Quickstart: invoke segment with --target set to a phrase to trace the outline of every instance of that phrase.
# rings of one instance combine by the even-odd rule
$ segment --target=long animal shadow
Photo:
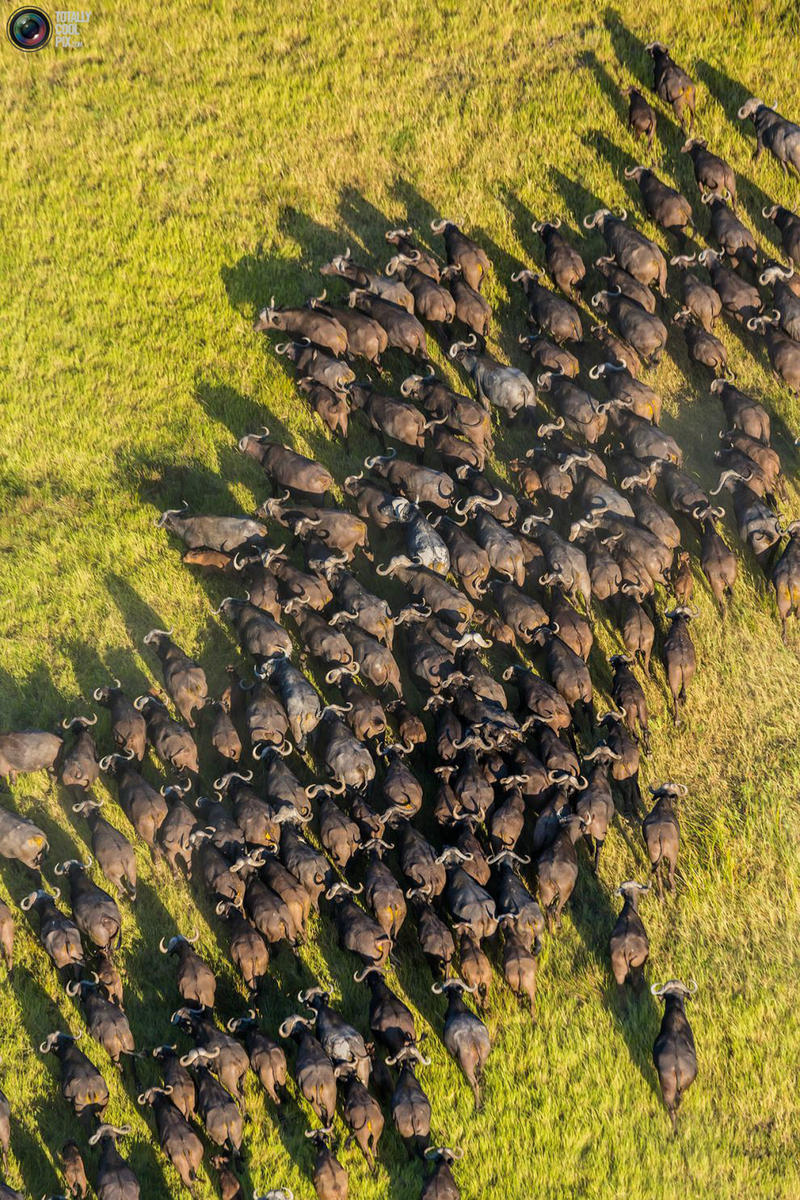
[[[651,90],[653,82],[651,60],[645,49],[645,43],[629,29],[616,9],[609,7],[603,11],[603,23],[610,36],[613,48],[618,60],[635,78],[641,90]]]
[[[55,1029],[83,1028],[83,1019],[78,1008],[67,998],[43,948],[33,949],[33,960],[29,962],[27,948],[24,952],[25,961],[15,969],[14,992],[18,1002],[20,1028],[30,1043],[30,1053],[40,1060],[56,1086],[60,1080],[60,1071],[54,1057],[40,1055],[39,1045]],[[58,1189],[53,1155],[67,1139],[77,1139],[86,1153],[85,1137],[69,1106],[60,1099],[47,1104],[46,1135],[50,1161],[46,1163],[39,1147],[25,1126],[22,1114],[12,1113],[12,1144],[16,1154],[23,1154],[27,1169],[33,1162],[37,1166],[26,1176],[25,1185],[34,1195],[47,1188],[47,1195]],[[87,1038],[82,1047],[104,1075],[112,1094],[109,1112],[118,1109],[121,1094],[125,1093],[129,1102],[136,1105],[129,1082],[119,1079],[110,1062],[96,1044]],[[157,1178],[166,1186],[154,1144],[137,1139],[130,1147],[131,1164],[145,1178]],[[30,880],[19,887],[12,864],[5,864],[2,870],[3,878],[11,894],[19,900],[29,888]],[[38,944],[38,926],[34,917],[28,924],[30,939]],[[59,906],[69,912],[69,900],[62,896]],[[86,1159],[90,1174],[93,1170],[87,1154]],[[140,971],[145,979],[150,968]],[[49,980],[50,990],[43,984]]]
[[[163,456],[157,456],[131,448],[119,458],[115,474],[119,483],[153,511],[154,520],[165,508],[180,508],[185,501],[193,513],[216,512],[227,515],[239,512],[242,506],[235,498],[227,478],[198,460],[189,458],[175,461]]]
[[[407,177],[400,175],[391,184],[391,191],[406,211],[408,222],[423,240],[427,239],[429,245],[435,253],[443,257],[441,241],[432,234],[430,222],[448,218],[451,214],[441,212],[424,197],[420,193],[414,184]],[[459,213],[453,219],[460,219]]]
[[[615,995],[616,986],[608,968],[608,940],[618,915],[606,890],[588,866],[584,864],[571,904],[572,921],[586,949],[596,961],[598,966],[607,980],[604,1001],[626,1044],[631,1060],[655,1095],[660,1095],[652,1063],[651,1050],[659,1020],[657,1007],[647,987],[626,1004]],[[579,859],[584,857],[579,847]]]
[[[385,239],[386,230],[399,227],[391,219],[353,187],[345,186],[340,193],[337,206],[349,244],[361,244],[366,252],[375,261],[379,263],[382,271],[394,252],[394,248]],[[415,237],[421,236],[421,240],[425,240],[429,231],[422,229],[415,231]]]
[[[609,33],[614,50],[621,65],[635,76],[657,113],[659,139],[668,157],[670,169],[688,179],[688,173],[677,165],[683,135],[677,123],[666,115],[652,91],[652,70],[644,42],[627,27],[615,9],[607,8],[604,13],[604,24]],[[699,82],[704,84],[713,98],[722,105],[732,124],[747,138],[748,129],[734,117],[738,109],[751,92],[733,78],[703,59],[692,62],[688,56],[684,59],[687,70]],[[761,221],[761,209],[773,202],[760,187],[743,174],[740,192],[753,219]],[[590,63],[604,91],[608,92],[607,72],[598,62]],[[703,97],[698,95],[700,117],[695,136],[702,136],[702,111]],[[681,61],[681,54],[676,47],[676,57]],[[774,235],[769,231],[770,238],[774,241]]]
[[[45,1187],[48,1194],[60,1185],[57,1176],[57,1170],[52,1157],[56,1144],[61,1145],[69,1135],[69,1126],[64,1125],[65,1131],[63,1139],[52,1138],[53,1148],[48,1153],[33,1137],[17,1113],[12,1112],[11,1125],[11,1152],[17,1164],[25,1163],[25,1179],[21,1178],[19,1170],[7,1172],[6,1179],[9,1184],[13,1182],[15,1176],[21,1187],[30,1190],[32,1194],[38,1194],[39,1188]],[[35,1164],[32,1171],[31,1164]]]
[[[287,427],[267,404],[261,404],[254,399],[221,382],[211,382],[198,377],[195,383],[195,395],[198,402],[211,417],[228,428],[236,441],[247,433],[261,433],[264,425],[268,422],[271,438],[286,444],[291,443],[291,435]],[[260,494],[265,491],[265,477],[258,464],[248,456],[231,447],[220,450],[220,473],[226,479],[242,479]],[[276,355],[274,360],[286,370],[289,377],[294,379],[294,370],[288,361]]]
[[[23,1056],[34,1059],[44,1076],[51,1080],[48,1090],[55,1090],[61,1077],[53,1056],[42,1056],[39,1047],[50,1031],[67,1027],[63,1011],[40,982],[49,968],[42,969],[39,959],[46,953],[34,951],[35,961],[30,965],[26,962],[15,967],[13,992],[16,1000],[17,1017],[14,1033],[6,1032],[6,1049],[10,1051],[9,1041],[24,1042]],[[47,1121],[45,1130],[37,1130],[39,1137],[35,1137],[29,1125],[29,1113],[13,1106],[11,1117],[11,1150],[18,1164],[25,1164],[24,1190],[33,1195],[59,1190],[54,1157],[59,1147],[69,1138],[74,1138],[78,1132],[72,1111],[61,1099],[54,1096],[46,1102]],[[17,1172],[8,1169],[9,1182]],[[36,934],[31,925],[31,935],[35,940]]]
[[[70,804],[63,789],[43,772],[22,779],[12,788],[0,793],[0,804],[35,822],[46,836],[49,848],[41,873],[33,872],[14,860],[5,864],[6,879],[15,885],[12,894],[16,901],[39,886],[54,886],[58,882],[53,872],[54,863],[74,856],[78,849],[78,841],[71,838],[69,830],[63,827],[63,809],[69,810]],[[14,680],[6,671],[0,668],[0,693],[10,705],[11,715],[3,720],[13,727],[26,727],[32,710],[38,713],[37,727],[63,735],[59,720],[76,709],[74,703],[68,703],[54,684],[46,663],[39,663],[25,681]]]
[[[629,83],[621,74],[615,79],[592,51],[583,54],[583,60],[595,76],[601,90],[613,107],[621,129],[625,130],[624,137],[637,163],[663,169],[677,160],[684,136],[678,124],[666,114],[652,91],[652,78],[635,81],[640,85],[637,89],[644,94],[656,114],[656,134],[652,150],[648,150],[646,140],[635,136],[628,126],[628,98],[621,89]],[[622,71],[632,70],[630,62],[624,60],[618,64]]]
[[[519,366],[524,365],[524,356],[520,348],[518,338],[526,329],[524,318],[525,306],[520,286],[512,283],[511,276],[524,268],[526,264],[492,239],[483,227],[477,225],[474,229],[475,239],[486,249],[492,263],[495,280],[494,303],[490,338],[497,343],[510,363]],[[528,239],[519,239],[528,247],[535,236],[529,230]]]
[[[345,186],[340,194],[338,205],[343,222],[347,228],[348,247],[361,246],[355,257],[378,272],[383,272],[394,249],[385,240],[385,232],[391,228],[412,226],[414,238],[429,251],[442,259],[442,250],[431,233],[429,220],[419,223],[412,217],[402,220],[391,220],[355,188]],[[409,372],[409,362],[406,356],[390,348],[382,357],[382,370],[381,390],[396,391]],[[438,350],[445,359],[451,342],[458,335],[454,327],[440,332],[428,327],[428,352]],[[360,379],[366,378],[374,381],[374,372],[355,360],[352,365]],[[332,296],[328,299],[335,299],[346,283],[333,280],[331,284]],[[406,184],[407,200],[417,195],[411,184]],[[424,202],[418,196],[413,204],[417,212]]]
[[[270,300],[273,294],[278,305],[301,303],[320,291],[319,265],[343,250],[341,234],[320,223],[298,209],[287,205],[279,213],[276,229],[284,238],[295,245],[297,253],[275,252],[263,242],[258,245],[254,254],[245,255],[234,264],[223,266],[220,273],[232,306],[245,317],[253,318]]]
[[[0,728],[24,728],[31,720],[31,714],[36,713],[36,727],[58,732],[58,723],[67,711],[67,702],[62,693],[55,685],[47,663],[41,660],[24,679],[16,678],[0,667]]]
[[[576,228],[583,230],[583,217],[603,207],[611,207],[606,199],[600,197],[588,189],[579,180],[570,178],[555,167],[550,166],[549,173],[555,189],[562,198],[566,209]],[[601,252],[600,247],[605,245],[596,231],[583,235],[597,247],[597,253]]]
[[[600,129],[591,129],[582,138],[585,145],[606,159],[612,170],[614,178],[628,191],[627,206],[636,224],[640,225],[649,219],[644,209],[638,185],[633,179],[626,179],[624,172],[637,166],[647,165],[641,157],[637,157],[613,141]],[[682,155],[676,150],[675,154],[669,154],[655,171],[663,182],[681,191],[692,204],[696,232],[701,233],[702,244],[706,244],[703,229],[708,223],[704,207],[701,203],[688,156]],[[688,253],[698,248],[692,244],[691,233],[683,242],[659,227],[658,240],[666,248],[667,256],[680,252]]]
[[[341,216],[353,242],[362,241],[365,255],[378,270],[384,270],[392,249],[385,240],[386,231],[396,227],[411,228],[416,241],[445,265],[444,249],[440,238],[433,234],[430,227],[432,221],[438,218],[438,212],[406,177],[398,177],[390,187],[396,197],[403,212],[399,218],[391,219],[354,188],[346,187],[341,192],[338,205]],[[405,356],[390,351],[383,358],[386,383],[397,388],[409,372],[409,362]],[[454,329],[442,338],[429,328],[429,347],[437,346],[446,360],[451,338],[461,335]],[[486,246],[491,258],[491,245]],[[481,236],[477,230],[467,230]],[[353,364],[359,374],[359,368]]]
[[[164,628],[164,622],[129,582],[110,571],[105,579],[109,593],[117,605],[130,633],[131,641],[138,647],[148,670],[145,680],[146,689],[152,689],[165,700],[167,696],[163,689],[160,669],[157,660],[142,643],[143,636],[152,628]],[[202,650],[201,657],[209,685],[210,695],[215,696],[226,686],[225,667],[235,655],[231,640],[209,610],[205,625],[195,637]],[[214,759],[208,765],[204,735],[204,724],[201,716],[194,734],[200,754],[201,779],[205,777],[207,764],[211,772],[210,779],[217,775],[219,763]],[[216,607],[224,596],[231,593],[222,580],[215,585],[208,579],[209,600]],[[158,764],[156,786],[162,786],[165,769],[163,764]],[[175,637],[177,642],[182,643],[182,630],[176,630]],[[146,759],[144,773],[148,774],[147,763],[156,760]]]
[[[593,50],[587,50],[582,53],[578,60],[580,64],[587,67],[595,77],[599,87],[615,112],[616,118],[627,127],[628,99],[621,90],[627,82],[620,73],[615,77],[601,61]],[[622,63],[618,65],[623,72],[628,70],[627,63]]]
[[[93,698],[93,692],[96,688],[104,686],[114,678],[119,678],[123,686],[131,696],[139,695],[150,686],[151,680],[140,668],[128,651],[119,651],[112,655],[104,662],[93,644],[82,638],[74,638],[65,643],[65,650],[71,661],[74,675],[80,689],[80,699],[73,703],[70,715],[78,715],[82,712],[91,710],[99,715],[98,728],[104,728],[103,711]]]
[[[749,122],[740,122],[736,115],[737,111],[753,93],[747,86],[716,66],[701,58],[694,63],[694,73],[699,81],[703,83],[711,94],[723,108],[728,119],[729,127],[739,131],[747,142],[754,148],[754,140]]]
[[[121,482],[157,513],[167,509],[180,508],[185,500],[192,514],[213,513],[221,515],[251,515],[256,501],[264,496],[263,475],[256,464],[235,451],[236,464],[254,495],[253,506],[245,505],[233,495],[232,486],[226,483],[226,478],[194,460],[182,463],[177,470],[166,460],[145,455],[132,455],[119,470]],[[152,627],[164,627],[163,622],[149,605],[145,604],[127,581],[114,572],[110,572],[107,579],[109,590],[123,617],[133,642],[139,646],[145,633]],[[215,608],[231,590],[230,581],[215,571],[208,575],[199,575]],[[130,677],[130,656],[120,652],[109,656],[109,668],[125,682]],[[177,539],[169,538],[169,545],[164,552],[171,555],[184,552]]]
[[[615,178],[627,186],[633,200],[641,207],[641,203],[638,187],[635,182],[626,180],[623,172],[638,165],[645,165],[628,150],[614,142],[601,130],[595,128],[586,131],[582,136],[582,140],[585,145],[604,158],[609,164]]]
[[[119,905],[123,912],[123,956],[125,1004],[137,1044],[148,1051],[168,1037],[169,1014],[182,1003],[177,989],[174,960],[156,953],[161,937],[168,939],[176,934],[193,935],[197,923],[194,912],[187,911],[183,906],[190,896],[181,889],[182,911],[174,917],[160,899],[160,872],[151,871],[143,878],[139,878],[135,903],[123,902]],[[154,1005],[164,1006],[164,1029],[154,1029]],[[142,846],[136,834],[131,831],[131,842]],[[147,937],[141,936],[141,929],[147,930]],[[128,924],[132,927],[128,931],[124,927]]]
[[[126,624],[131,640],[137,647],[141,646],[143,637],[153,628],[166,628],[164,617],[142,598],[133,586],[117,572],[109,571],[105,577],[105,585],[109,594],[119,610]]]
[[[512,189],[505,185],[501,185],[499,191],[500,197],[511,217],[512,230],[525,251],[525,262],[514,267],[516,271],[520,266],[544,270],[544,257],[541,239],[533,232],[532,227],[535,220],[542,220],[558,216],[555,212],[544,211],[537,215],[528,207]],[[571,241],[574,237],[574,231],[565,226],[562,231]]]
[[[597,236],[584,231],[579,214],[581,203],[587,204],[582,214],[589,212],[592,201],[596,201],[594,208],[602,207],[601,201],[584,190],[580,184],[574,184],[584,196],[571,207],[572,221],[562,219],[562,233],[582,257],[587,269],[586,284],[579,296],[572,301],[581,313],[594,320],[590,299],[594,291],[605,286],[606,281],[593,267],[593,260],[599,252],[591,240]],[[512,221],[521,239],[526,229],[529,237],[533,238],[538,268],[544,273],[544,249],[540,239],[532,233],[531,226],[535,218],[530,209],[507,189],[504,193],[505,202],[512,216]],[[570,347],[585,368],[599,359],[599,349],[589,338]],[[572,183],[566,176],[561,176],[563,197]],[[560,216],[554,206],[542,216]],[[508,431],[510,426],[504,425],[498,431],[498,438]],[[528,373],[532,370],[527,363]]]

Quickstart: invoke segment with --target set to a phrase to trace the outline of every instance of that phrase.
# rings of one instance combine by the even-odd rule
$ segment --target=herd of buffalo
[[[423,1168],[422,1200],[458,1200],[458,1150],[433,1145],[420,1029],[388,976],[399,932],[408,922],[441,1002],[441,1036],[479,1105],[492,1042],[482,1016],[499,971],[534,1014],[539,949],[556,932],[581,872],[595,872],[616,819],[639,821],[652,883],[621,879],[608,960],[623,1006],[636,1001],[650,953],[641,897],[676,890],[683,784],[666,781],[639,792],[640,756],[650,753],[647,700],[640,679],[663,662],[676,725],[683,721],[697,657],[691,629],[695,558],[723,614],[736,582],[739,556],[721,534],[716,495],[728,491],[739,536],[773,585],[783,629],[800,611],[800,520],[784,525],[776,504],[788,498],[766,408],[736,387],[715,327],[724,313],[791,390],[800,386],[800,218],[777,204],[763,212],[777,227],[787,263],[765,258],[739,214],[734,171],[694,134],[695,87],[661,43],[651,43],[655,93],[679,119],[700,192],[693,203],[643,165],[631,170],[647,215],[676,241],[671,259],[623,214],[600,209],[583,220],[606,244],[592,265],[554,219],[535,223],[547,272],[519,271],[531,332],[520,340],[533,369],[510,367],[487,351],[493,313],[481,289],[493,266],[482,249],[451,220],[432,223],[447,265],[404,228],[385,233],[392,255],[383,273],[343,252],[321,268],[330,288],[344,285],[343,299],[264,308],[254,329],[284,337],[275,349],[295,366],[298,390],[333,436],[348,444],[350,422],[364,423],[380,449],[338,485],[326,467],[262,433],[245,433],[238,448],[260,465],[272,491],[255,515],[215,516],[170,509],[157,522],[185,548],[184,561],[230,582],[216,612],[235,634],[243,659],[216,688],[166,629],[143,638],[164,685],[134,699],[116,679],[95,688],[108,746],[98,750],[95,714],[65,720],[59,733],[28,730],[0,734],[0,776],[50,772],[87,830],[92,857],[48,865],[46,834],[5,802],[0,808],[0,852],[36,880],[18,899],[90,1035],[132,1082],[137,1103],[150,1110],[161,1149],[190,1191],[209,1147],[224,1200],[243,1197],[244,1078],[252,1071],[275,1106],[303,1097],[314,1114],[312,1182],[321,1200],[342,1200],[349,1192],[333,1129],[338,1116],[374,1171],[387,1116]],[[217,980],[186,931],[160,943],[175,966],[177,1010],[146,1048],[134,1041],[116,957],[121,938],[120,905],[137,902],[135,850],[93,792],[100,775],[156,863],[187,879],[211,909],[251,1002],[243,1011],[221,1015],[215,1003]],[[103,1121],[110,1090],[87,1045],[57,1028],[40,1045],[54,1059],[81,1138],[60,1150],[66,1194],[87,1196],[86,1154],[99,1200],[136,1200],[141,1186],[119,1147],[127,1129]],[[722,406],[718,487],[707,493],[684,465],[682,447],[660,425],[662,398],[642,377],[677,338],[710,374],[711,404]],[[349,1024],[321,985],[300,992],[295,1013],[277,1025],[260,991],[273,954],[302,945],[313,913],[333,925],[365,993],[363,1029]],[[671,1125],[698,1069],[686,1002],[697,985],[671,978],[649,989],[665,1006],[652,1056]],[[737,113],[753,122],[758,146],[800,176],[800,129],[755,98]],[[494,419],[504,417],[528,437],[525,456],[508,462],[516,485],[490,472]],[[360,362],[380,373],[391,350],[415,360],[395,395],[356,375]],[[630,88],[629,127],[652,146],[657,116],[644,94]],[[613,627],[619,650],[591,676],[594,620]],[[464,380],[459,392],[437,374],[427,354],[431,334]],[[12,970],[16,915],[0,902],[0,948]],[[707,208],[712,246],[690,251],[701,217]],[[7,1153],[13,1116],[0,1093],[0,1142]],[[159,1081],[145,1087],[139,1077],[145,1055]],[[597,686],[610,696],[611,708],[598,713]],[[290,1189],[276,1187],[270,1200],[291,1200]],[[0,1198],[25,1195],[0,1183]],[[586,292],[593,271],[604,286]]]

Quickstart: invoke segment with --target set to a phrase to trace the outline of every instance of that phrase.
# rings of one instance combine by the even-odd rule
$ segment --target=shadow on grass
[[[627,119],[629,102],[628,97],[624,95],[622,88],[627,85],[627,79],[620,74],[615,77],[600,60],[593,50],[586,50],[580,56],[580,64],[588,68],[596,78],[598,85],[613,109],[618,119],[623,125],[627,126]],[[627,72],[627,64],[623,64],[623,70]]]
[[[266,403],[262,404],[225,384],[211,382],[198,378],[195,383],[195,397],[212,419],[226,426],[232,435],[237,445],[220,450],[220,472],[225,478],[244,477],[253,490],[263,492],[267,479],[258,464],[238,450],[238,442],[241,437],[249,433],[261,434],[268,423],[270,437],[285,444],[292,444],[292,434]],[[276,355],[277,360],[292,380],[295,376],[294,369],[288,359]]]
[[[603,12],[603,23],[609,34],[613,48],[618,60],[625,70],[634,76],[640,89],[646,92],[652,91],[653,82],[652,61],[645,49],[645,43],[629,29],[616,9],[608,6]]]
[[[51,673],[46,662],[38,662],[26,679],[17,679],[0,667],[0,728],[32,728],[45,729],[62,734],[58,724],[67,711],[68,701],[54,684]],[[3,787],[0,783],[0,794]]]
[[[542,212],[536,214],[510,189],[504,186],[499,193],[511,217],[513,230],[520,242],[529,249],[531,261],[525,265],[532,267],[536,266],[540,271],[545,272],[543,244],[539,236],[533,232],[532,226],[534,221],[551,219],[561,215],[544,206]],[[582,231],[573,225],[571,226],[562,220],[561,234],[581,253]]]
[[[216,512],[224,516],[240,512],[240,503],[234,498],[225,477],[194,458],[176,462],[166,457],[152,455],[129,447],[120,456],[115,474],[118,481],[125,489],[137,496],[142,503],[152,508],[154,520],[167,508],[179,509],[186,501],[191,513]],[[220,450],[220,462],[226,465],[242,457],[231,447],[228,451]]]
[[[38,1195],[58,1191],[60,1185],[54,1160],[57,1150],[68,1137],[74,1137],[79,1128],[71,1108],[60,1098],[52,1107],[48,1106],[47,1130],[41,1132],[45,1145],[44,1149],[27,1128],[25,1123],[29,1113],[16,1108],[12,1100],[11,1127],[11,1150],[18,1163],[24,1163],[25,1173],[23,1187],[25,1194]],[[53,1055],[41,1055],[39,1047],[50,1032],[68,1027],[64,1015],[39,982],[39,963],[34,970],[20,966],[15,970],[14,987],[19,1020],[17,1027],[27,1043],[25,1054],[34,1060],[42,1073],[50,1073],[60,1084],[60,1071]],[[13,1096],[18,1085],[9,1077],[4,1083]],[[13,1173],[9,1171],[5,1178],[10,1179]]]
[[[388,243],[385,238],[386,231],[397,226],[385,214],[362,195],[356,188],[344,187],[340,194],[337,205],[340,216],[347,232],[348,244],[361,246],[379,271],[385,272],[385,265],[395,252],[395,248]],[[423,241],[428,237],[429,229],[415,229],[414,238]]]
[[[582,222],[584,217],[600,208],[609,207],[606,201],[585,187],[583,183],[564,174],[557,168],[550,166],[550,175],[555,189],[562,198],[567,212],[576,227],[583,230]],[[606,246],[597,230],[583,233],[588,241],[592,240],[596,248],[592,256],[603,251],[599,248]]]
[[[126,579],[116,572],[108,572],[105,577],[105,584],[109,594],[116,605],[125,623],[132,642],[138,646],[142,646],[144,636],[153,628],[166,629],[164,618],[149,605]],[[146,647],[142,653],[147,654]]]
[[[416,236],[444,261],[443,243],[440,238],[432,233],[431,222],[448,217],[447,213],[440,212],[424,197],[419,192],[415,185],[406,177],[398,176],[391,185],[392,193],[404,207],[407,215],[407,222],[414,230]],[[459,220],[458,215],[451,219]]]
[[[705,85],[709,92],[724,110],[732,127],[739,130],[747,142],[753,142],[751,122],[740,122],[737,117],[738,110],[753,93],[743,84],[722,70],[701,58],[695,62],[694,72],[698,80]]]
[[[635,181],[625,179],[624,171],[639,165],[644,165],[625,149],[618,145],[599,129],[595,128],[587,131],[582,137],[584,144],[598,155],[606,160],[611,168],[614,176],[623,186],[627,186],[633,200],[641,208],[641,199],[638,187]]]
[[[277,305],[288,305],[301,303],[321,290],[319,267],[333,256],[346,250],[341,234],[325,226],[293,206],[283,206],[276,223],[278,232],[297,247],[297,255],[273,252],[261,242],[254,253],[245,255],[232,265],[222,267],[220,274],[232,307],[244,317],[252,320],[274,295]]]
[[[105,663],[91,642],[84,639],[72,639],[65,646],[66,653],[71,661],[75,677],[81,690],[81,698],[85,706],[99,715],[98,729],[105,730],[107,721],[103,710],[93,698],[94,690],[109,683],[115,678],[119,678],[123,688],[131,698],[147,690],[152,684],[151,678],[143,673],[128,651],[121,650],[109,652]],[[95,729],[98,745],[102,735]]]
[[[652,1046],[659,1025],[660,1013],[646,985],[638,995],[632,994],[621,1000],[616,993],[616,985],[609,970],[608,940],[617,918],[610,896],[588,865],[586,858],[581,854],[582,865],[577,886],[570,903],[572,921],[587,951],[594,959],[608,981],[603,998],[603,1002],[625,1041],[631,1060],[654,1095],[660,1098],[660,1092],[652,1061]]]

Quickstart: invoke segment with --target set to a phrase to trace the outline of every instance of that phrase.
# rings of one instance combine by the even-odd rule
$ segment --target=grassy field
[[[360,433],[348,459],[302,404],[283,365],[251,330],[252,314],[271,297],[297,302],[319,289],[318,265],[345,247],[385,263],[384,229],[408,221],[426,236],[431,216],[456,218],[486,247],[496,267],[486,289],[496,313],[494,349],[516,362],[525,308],[509,274],[541,256],[530,218],[559,213],[572,228],[601,201],[641,212],[621,170],[641,154],[621,121],[620,83],[650,79],[643,43],[659,36],[698,79],[698,128],[738,171],[746,216],[765,248],[771,245],[762,203],[796,203],[797,187],[767,158],[752,168],[753,133],[735,120],[735,109],[751,91],[797,118],[800,98],[792,46],[797,6],[623,3],[615,10],[574,3],[316,3],[310,15],[291,2],[155,6],[137,1],[93,15],[81,50],[22,55],[2,43],[2,286],[0,526],[0,728],[51,724],[86,707],[93,688],[115,673],[134,693],[147,686],[156,664],[141,642],[151,625],[171,626],[220,688],[233,643],[212,612],[221,588],[192,574],[153,517],[185,498],[197,512],[250,511],[266,494],[262,475],[235,450],[238,437],[265,424],[330,465],[339,479],[376,443]],[[800,1109],[797,1102],[800,705],[797,628],[783,647],[770,591],[747,557],[730,616],[721,624],[703,581],[697,581],[699,667],[682,731],[671,728],[660,666],[648,687],[655,741],[647,779],[674,777],[691,788],[681,810],[684,845],[677,898],[642,903],[651,939],[651,979],[694,975],[700,988],[691,1008],[701,1070],[673,1141],[649,1056],[660,1013],[649,995],[625,1012],[616,1003],[606,957],[617,883],[646,871],[638,833],[619,827],[610,836],[596,882],[585,865],[561,936],[542,953],[538,1027],[498,982],[487,1019],[495,1042],[480,1114],[439,1039],[443,1009],[406,933],[400,948],[397,985],[419,1011],[432,1063],[420,1076],[433,1101],[434,1139],[465,1149],[458,1172],[465,1200],[566,1198],[798,1197]],[[82,1026],[22,913],[18,917],[18,968],[0,990],[0,1079],[15,1112],[8,1180],[34,1196],[59,1189],[55,1152],[77,1125],[59,1093],[54,1061],[35,1052],[49,1029]],[[245,999],[208,912],[151,863],[139,843],[140,900],[125,911],[122,962],[131,1023],[140,1046],[168,1039],[175,969],[153,951],[161,935],[197,927],[221,980],[220,1013],[240,1013]],[[279,1121],[250,1080],[249,1176],[255,1194],[286,1184],[303,1200],[312,1195],[304,1116],[291,1104]],[[710,484],[722,410],[675,340],[655,378],[666,399],[665,418],[704,484]],[[318,973],[362,1027],[367,1004],[326,920],[299,963],[278,954],[264,1010],[271,1027],[292,1008],[292,993]],[[722,333],[741,384],[769,405],[792,496],[784,515],[800,517],[793,433],[800,432],[800,405],[770,377],[750,341],[728,326]],[[91,1046],[114,1090],[109,1119],[134,1126],[125,1145],[149,1199],[181,1192],[131,1098],[133,1090]],[[355,1148],[341,1151],[358,1200],[417,1197],[421,1173],[387,1132],[378,1176],[371,1180]],[[52,861],[84,850],[85,827],[67,815],[66,800],[35,777],[15,787],[15,803],[48,830]],[[656,151],[663,175],[696,196],[672,116],[660,110]],[[20,871],[0,863],[0,894],[17,902],[28,888]],[[521,440],[498,436],[498,467]],[[214,1179],[204,1175],[197,1197],[216,1195]],[[110,817],[134,837],[115,804]],[[397,380],[407,364],[388,356]]]

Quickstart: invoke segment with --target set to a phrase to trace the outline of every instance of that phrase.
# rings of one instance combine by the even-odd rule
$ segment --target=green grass
[[[770,160],[751,167],[752,135],[732,114],[750,90],[797,117],[800,101],[792,44],[797,6],[630,3],[603,12],[585,3],[317,3],[309,16],[295,3],[181,4],[157,8],[137,1],[93,15],[82,49],[23,56],[2,43],[2,287],[0,533],[0,727],[50,724],[87,706],[92,688],[114,673],[140,691],[155,667],[140,639],[152,624],[165,625],[206,663],[217,689],[233,644],[210,610],[223,592],[190,572],[153,517],[186,498],[196,511],[248,511],[266,494],[262,476],[236,452],[236,438],[265,423],[342,474],[375,442],[360,434],[349,459],[328,440],[250,320],[270,295],[295,302],[319,289],[318,264],[345,247],[384,263],[383,230],[407,219],[426,237],[430,217],[447,214],[475,233],[496,264],[487,291],[497,313],[495,349],[521,365],[515,339],[524,326],[521,293],[507,284],[511,271],[541,257],[529,217],[560,213],[573,228],[597,198],[642,214],[621,170],[641,154],[620,119],[619,83],[648,78],[641,43],[659,36],[699,80],[698,128],[737,169],[747,218],[766,248],[765,197],[792,205],[798,190]],[[702,580],[697,580],[699,668],[681,732],[669,723],[661,667],[648,687],[655,740],[646,778],[675,777],[691,788],[681,810],[684,844],[677,899],[642,904],[651,939],[651,979],[694,975],[700,988],[690,1007],[700,1062],[677,1141],[670,1138],[649,1055],[660,1014],[648,996],[623,1015],[615,1004],[606,951],[618,882],[646,871],[638,834],[614,829],[595,883],[585,866],[560,939],[548,943],[540,964],[539,1024],[535,1029],[498,980],[488,1019],[494,1042],[483,1111],[474,1116],[468,1091],[438,1039],[443,1008],[405,935],[397,985],[419,1010],[432,1063],[421,1075],[433,1102],[434,1140],[464,1147],[459,1172],[464,1198],[797,1197],[797,1156],[798,791],[800,787],[798,640],[783,648],[771,594],[747,557],[732,611],[721,625]],[[59,1189],[55,1151],[77,1125],[59,1094],[54,1064],[35,1051],[50,1028],[81,1025],[23,915],[18,916],[18,968],[0,992],[0,1079],[15,1112],[8,1179],[34,1196]],[[134,1034],[144,1047],[166,1038],[175,997],[173,968],[153,951],[160,935],[199,925],[203,950],[220,974],[220,1013],[240,1012],[245,1000],[208,915],[138,847],[142,896],[125,910],[122,966]],[[655,378],[691,467],[709,485],[722,411],[675,339]],[[249,1171],[256,1194],[282,1184],[309,1198],[311,1153],[296,1106],[279,1122],[250,1081]],[[265,1013],[272,1028],[292,1006],[292,993],[318,971],[362,1027],[367,1005],[325,921],[298,964],[278,954]],[[796,485],[798,461],[788,435],[800,429],[800,408],[731,327],[722,332],[741,385],[762,397],[774,415],[775,443]],[[89,1048],[113,1087],[109,1119],[134,1125],[126,1146],[148,1198],[181,1192],[122,1082],[96,1047]],[[420,1173],[388,1133],[374,1181],[353,1148],[342,1152],[355,1198],[417,1197]],[[15,787],[15,803],[47,828],[54,860],[82,850],[85,827],[67,817],[66,800],[33,778]],[[697,196],[677,130],[662,110],[656,151],[664,175]],[[0,863],[1,893],[17,902],[28,886],[14,866]],[[503,433],[498,440],[499,465],[521,438]],[[796,486],[785,515],[800,514]],[[135,837],[114,804],[110,816]],[[216,1194],[204,1176],[198,1197]],[[406,364],[389,356],[397,380]]]

